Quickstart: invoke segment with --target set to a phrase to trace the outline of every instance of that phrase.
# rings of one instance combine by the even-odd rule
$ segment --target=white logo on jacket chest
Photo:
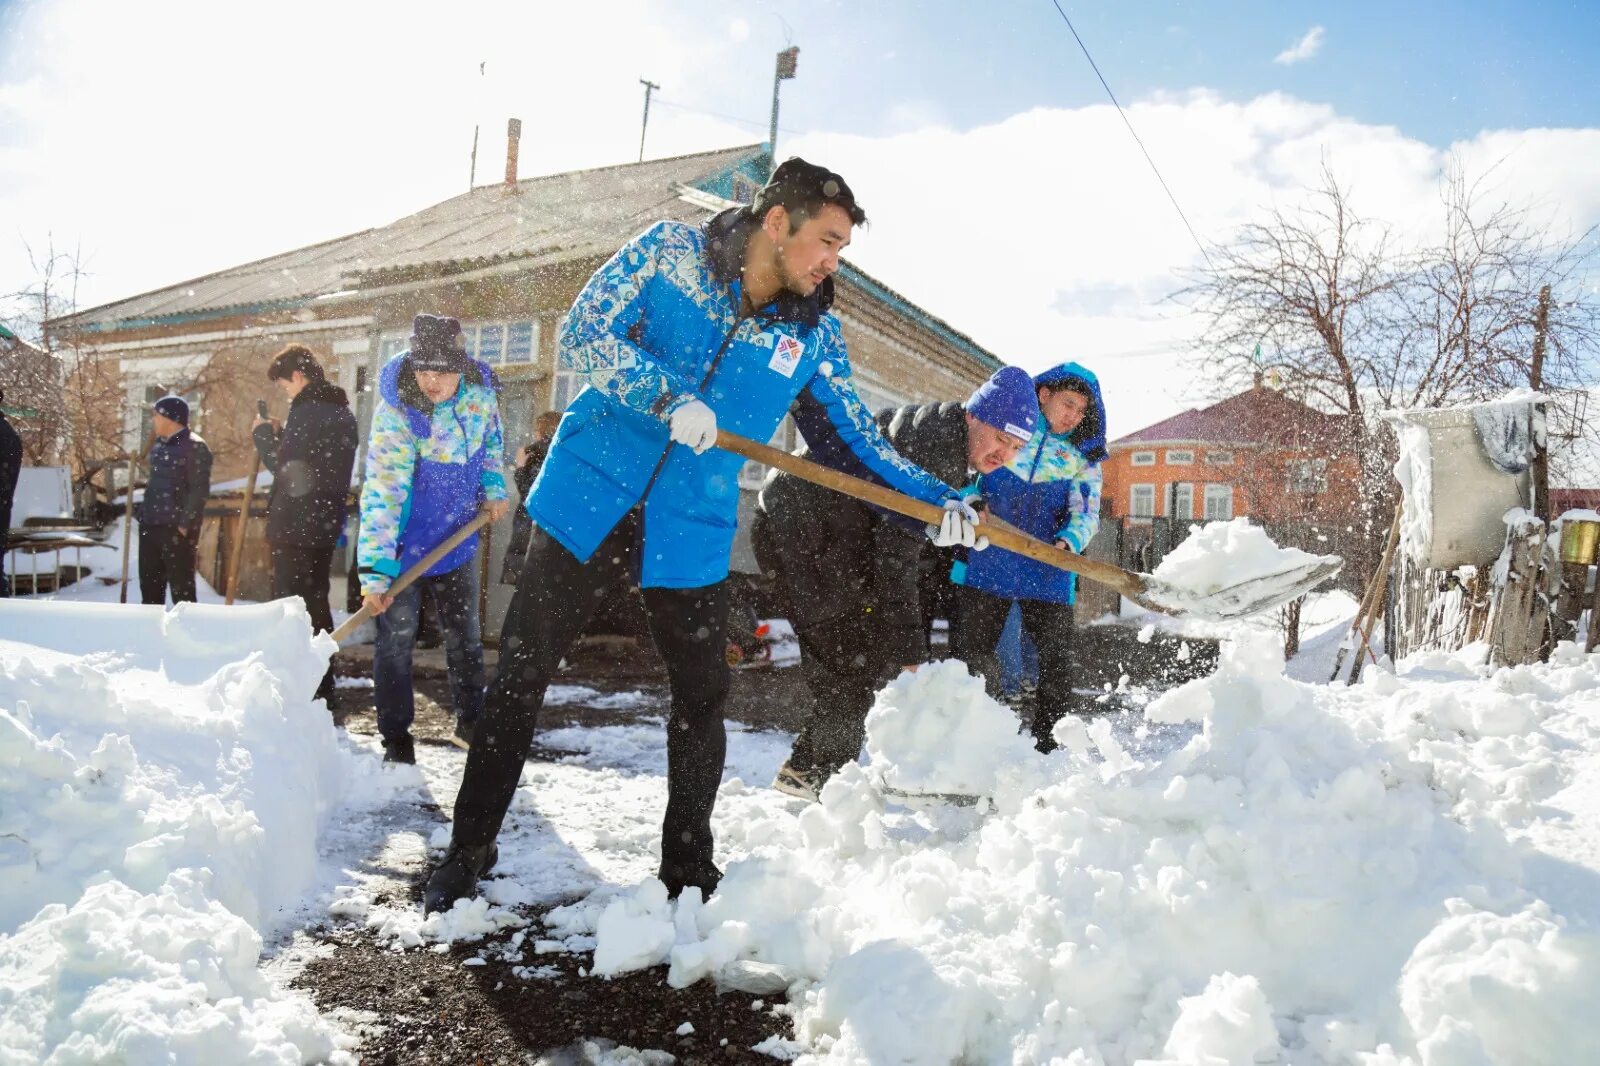
[[[793,376],[804,353],[804,344],[791,336],[781,336],[778,341],[772,357],[768,364],[769,368],[788,378]]]

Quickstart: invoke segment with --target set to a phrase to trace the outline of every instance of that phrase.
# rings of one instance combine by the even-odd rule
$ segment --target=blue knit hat
[[[1040,416],[1036,389],[1030,375],[1019,367],[1007,366],[996,372],[974,392],[965,404],[966,411],[982,422],[1023,440],[1030,439]]]
[[[155,412],[171,420],[187,426],[189,421],[190,413],[189,405],[182,397],[170,394],[155,401],[153,407]]]

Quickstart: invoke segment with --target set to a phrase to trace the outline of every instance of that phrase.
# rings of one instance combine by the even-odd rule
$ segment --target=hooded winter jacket
[[[756,222],[744,209],[729,209],[698,228],[670,220],[658,223],[623,247],[590,279],[562,324],[559,362],[586,382],[567,410],[525,507],[534,521],[580,560],[587,560],[614,526],[633,508],[643,505],[640,584],[647,587],[703,587],[725,579],[738,514],[740,456],[714,448],[700,455],[669,440],[668,420],[675,409],[698,398],[716,413],[719,428],[765,442],[791,408],[813,449],[826,436],[896,490],[936,504],[954,491],[893,451],[856,394],[838,320],[829,312],[834,289],[830,278],[807,297],[787,292],[749,318],[740,318],[744,248]]]
[[[1083,551],[1098,530],[1101,492],[1101,463],[1106,457],[1106,417],[1097,378],[1083,366],[1068,361],[1034,376],[1036,387],[1073,379],[1084,385],[1092,397],[1083,420],[1070,434],[1053,434],[1043,417],[1027,445],[1005,466],[980,478],[978,490],[994,515],[1049,543],[1064,539],[1076,551]],[[967,560],[953,567],[952,580],[1003,598],[1042,600],[1070,604],[1075,601],[1075,575],[1009,551],[990,550],[969,554]]]
[[[257,427],[252,437],[263,465],[274,474],[270,497],[266,536],[271,543],[318,547],[336,544],[344,524],[352,467],[359,433],[344,390],[326,380],[309,382],[290,403],[287,419],[279,434],[267,423]]]
[[[146,526],[175,526],[197,532],[209,494],[213,456],[204,440],[186,426],[167,437],[155,440],[149,455],[149,476],[142,500],[136,508],[137,521]]]
[[[377,405],[372,421],[360,507],[360,531],[357,554],[363,593],[383,592],[398,576],[476,515],[483,501],[508,498],[503,470],[503,439],[493,372],[488,365],[475,360],[452,398],[431,406],[415,385],[407,352],[400,352],[380,372]],[[425,572],[434,577],[457,569],[472,559],[478,538],[474,534]]]

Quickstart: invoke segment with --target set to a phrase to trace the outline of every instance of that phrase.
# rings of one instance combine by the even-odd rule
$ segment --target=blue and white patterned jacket
[[[386,591],[396,578],[474,517],[483,501],[505,499],[509,496],[502,471],[504,447],[494,375],[489,365],[475,361],[453,397],[425,412],[405,400],[404,376],[410,375],[409,352],[400,352],[380,370],[377,401],[372,420],[360,506],[361,519],[357,555],[363,594]],[[431,567],[425,575],[438,576],[462,567],[473,558],[478,541],[476,533]]]
[[[729,209],[698,228],[676,221],[659,222],[619,250],[586,284],[563,323],[559,341],[561,367],[576,371],[586,383],[567,410],[525,506],[533,521],[581,560],[587,560],[623,516],[643,504],[640,584],[649,587],[702,587],[724,580],[736,527],[742,457],[714,448],[701,455],[669,442],[668,419],[676,408],[699,398],[716,413],[719,428],[766,442],[792,407],[813,449],[818,435],[830,435],[880,480],[901,492],[935,504],[955,494],[949,487],[893,452],[855,391],[837,317],[828,312],[833,291],[831,278],[807,298],[786,292],[751,318],[740,319],[742,260],[753,221],[742,209]]]
[[[1083,551],[1098,529],[1101,497],[1101,463],[1106,456],[1106,417],[1096,376],[1085,368],[1069,361],[1034,376],[1036,387],[1075,378],[1093,395],[1083,422],[1069,434],[1053,434],[1043,417],[1027,445],[1005,466],[981,477],[978,490],[994,515],[1049,543],[1064,539],[1076,551]],[[1044,600],[1071,604],[1075,599],[1075,575],[1005,550],[970,552],[965,563],[957,563],[951,579],[1004,598]]]

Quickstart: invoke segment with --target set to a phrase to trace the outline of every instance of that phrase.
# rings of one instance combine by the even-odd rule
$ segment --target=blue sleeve
[[[663,257],[692,250],[688,228],[682,223],[661,221],[625,245],[590,278],[563,321],[558,343],[559,366],[576,371],[580,378],[624,406],[665,419],[674,409],[699,397],[691,384],[679,374],[661,364],[627,335],[643,317],[646,288],[658,275]]]
[[[954,489],[897,453],[885,437],[853,386],[848,358],[835,316],[827,315],[820,324],[822,365],[803,391],[795,412],[796,424],[819,461],[856,476],[876,481],[898,492],[935,505],[959,495]]]

